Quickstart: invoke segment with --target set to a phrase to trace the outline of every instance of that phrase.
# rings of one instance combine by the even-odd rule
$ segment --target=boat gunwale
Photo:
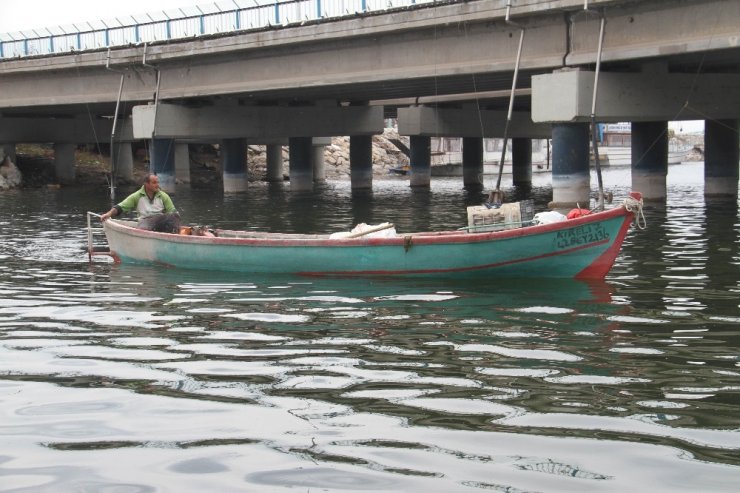
[[[528,226],[513,229],[483,232],[469,232],[461,230],[430,232],[420,232],[401,234],[394,237],[381,237],[331,238],[327,235],[323,238],[319,238],[315,235],[289,234],[296,237],[288,237],[282,233],[265,233],[253,232],[263,236],[258,238],[250,237],[219,237],[185,235],[157,232],[139,229],[133,226],[134,222],[112,219],[107,220],[103,227],[133,237],[164,241],[171,243],[265,247],[343,247],[392,246],[404,245],[411,241],[414,245],[429,244],[447,244],[488,242],[539,234],[545,234],[578,226],[633,214],[622,205],[616,208],[554,223]],[[248,234],[250,231],[222,230]]]

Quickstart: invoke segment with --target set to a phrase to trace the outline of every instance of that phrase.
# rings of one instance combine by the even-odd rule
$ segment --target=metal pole
[[[115,157],[114,146],[116,129],[119,112],[120,104],[125,77],[125,72],[120,72],[121,77],[120,78],[119,89],[115,109],[110,139],[110,174],[111,178],[110,185],[110,198],[113,203],[115,200],[116,176],[117,169]],[[106,69],[110,70],[114,72],[118,72],[110,67],[110,47],[108,50],[106,64]]]
[[[505,124],[502,151],[499,167],[498,175],[495,190],[489,195],[489,202],[494,203],[499,203],[503,202],[503,194],[500,189],[507,146],[508,134],[509,126],[512,118],[514,98],[515,94],[524,36],[525,31],[523,27],[517,25],[520,29],[520,35],[514,72],[513,77],[506,123]],[[515,24],[509,20],[509,16],[511,5],[511,0],[507,2],[506,22],[510,24]]]
[[[602,14],[601,18],[598,47],[594,83],[592,99],[591,116],[590,114],[591,122],[592,146],[593,147],[598,186],[598,209],[604,210],[604,197],[603,182],[599,155],[598,150],[596,116],[596,102],[600,69],[601,56],[602,52],[604,32],[605,28],[605,18]]]

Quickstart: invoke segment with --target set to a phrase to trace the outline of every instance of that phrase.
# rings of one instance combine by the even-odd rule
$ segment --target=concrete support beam
[[[426,136],[410,135],[410,187],[429,188],[431,179],[431,137]]]
[[[707,114],[716,119],[733,118],[740,114],[740,93],[736,89],[740,84],[740,75],[730,74],[619,73],[600,72],[596,108],[596,114],[599,122],[692,120]],[[579,70],[566,70],[548,74],[532,76],[532,121],[537,122],[589,122],[593,95],[594,72]],[[686,100],[690,96],[690,109],[685,108]]]
[[[481,190],[483,187],[483,163],[484,159],[483,146],[483,139],[476,137],[463,137],[462,150],[463,185],[466,190]]]
[[[633,122],[631,128],[632,178],[632,190],[641,192],[644,200],[665,201],[667,194],[666,180],[668,169],[668,149],[667,122]]]
[[[223,139],[221,146],[221,155],[223,179],[223,189],[225,193],[231,193],[246,192],[248,181],[246,163],[246,156],[247,144],[246,139]]]
[[[350,136],[350,168],[351,188],[355,190],[372,188],[372,136]]]
[[[724,196],[737,197],[738,189],[740,150],[740,142],[738,120],[734,119],[719,121],[709,120],[705,121],[705,164],[704,168],[705,186],[705,196]]]
[[[312,142],[312,156],[313,178],[315,183],[322,183],[326,181],[325,164],[325,145],[321,143]]]
[[[163,139],[157,138],[152,140],[151,145],[151,153],[150,172],[157,175],[159,179],[161,189],[168,193],[175,193],[176,180],[174,159],[175,147],[175,143],[173,139]]]
[[[289,139],[290,167],[290,185],[291,191],[304,191],[313,189],[313,170],[311,157],[312,153],[312,141],[311,137],[293,137]]]
[[[114,162],[115,173],[117,178],[131,181],[134,179],[133,170],[133,155],[132,148],[130,143],[119,142],[114,144],[112,158]]]
[[[6,142],[31,143],[44,143],[75,144],[109,142],[112,129],[112,119],[91,119],[87,115],[70,118],[32,117],[0,117],[0,138]],[[131,119],[127,119],[118,122],[114,141],[132,142],[133,138]]]
[[[398,130],[401,135],[441,136],[448,137],[483,137],[492,138],[504,136],[507,117],[507,112],[473,109],[456,109],[425,107],[398,108]],[[534,124],[528,112],[515,112],[512,116],[508,133],[509,137],[550,138],[551,125],[542,123]]]
[[[75,153],[76,147],[74,144],[60,143],[54,143],[54,165],[56,177],[60,184],[73,184],[76,178],[75,171]]]
[[[264,139],[311,136],[318,137],[330,137],[336,135],[366,135],[381,134],[383,130],[383,108],[363,106],[333,107],[319,106],[294,107],[280,106],[249,106],[190,108],[169,104],[159,104],[155,112],[155,106],[134,106],[132,115],[134,136],[141,139],[151,137],[154,133],[154,118],[156,112],[156,137],[161,138],[194,139],[202,140],[245,137],[254,142]]]
[[[525,138],[514,138],[512,141],[512,173],[513,185],[519,187],[531,187],[532,181],[532,140]]]
[[[187,143],[175,143],[175,153],[174,157],[175,163],[175,170],[177,183],[182,185],[189,186],[190,182],[190,162],[189,147]]]
[[[282,145],[276,144],[268,144],[266,147],[266,180],[269,182],[284,182],[283,171],[283,166]]]
[[[585,123],[559,123],[553,125],[552,144],[553,153],[552,174],[553,202],[549,206],[554,209],[570,209],[579,205],[583,208],[589,208],[590,198],[589,143],[589,126]]]

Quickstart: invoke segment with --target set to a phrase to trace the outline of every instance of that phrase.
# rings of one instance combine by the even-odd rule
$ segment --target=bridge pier
[[[532,181],[532,139],[526,138],[512,138],[512,181],[514,186],[519,187],[531,187]]]
[[[115,173],[117,178],[127,180],[132,182],[134,178],[133,171],[133,155],[131,143],[127,142],[120,142],[113,145],[113,150],[112,150],[115,168]]]
[[[705,163],[704,168],[705,188],[704,192],[705,196],[722,195],[737,196],[738,190],[739,167],[740,153],[739,149],[740,139],[738,133],[738,120],[705,120]]]
[[[221,144],[221,154],[223,181],[223,189],[224,193],[234,193],[245,192],[247,188],[246,152],[247,144],[246,139],[242,138],[224,139]]]
[[[311,156],[312,154],[312,137],[291,137],[289,140],[289,167],[290,185],[291,191],[304,191],[313,189],[313,169]]]
[[[350,137],[350,150],[349,148],[351,187],[354,190],[367,189],[372,189],[372,180],[373,176],[372,169],[372,136],[368,135],[355,135]]]
[[[154,138],[151,142],[151,153],[150,172],[157,175],[159,179],[161,189],[169,193],[175,192],[175,166],[174,159],[175,143],[174,139],[168,138]]]
[[[276,144],[266,144],[266,178],[268,182],[284,182],[283,171],[283,166],[282,145]]]
[[[410,187],[422,187],[429,188],[431,177],[431,137],[418,135],[410,135]]]
[[[178,183],[187,187],[190,185],[190,164],[189,147],[187,143],[175,143],[175,153],[174,157],[176,178]]]
[[[56,178],[60,184],[70,184],[74,183],[76,175],[75,172],[75,151],[76,147],[74,144],[62,143],[54,143],[54,165]]]
[[[325,146],[322,142],[318,142],[315,137],[312,141],[312,156],[313,178],[314,183],[323,183],[326,181],[325,164],[324,156]]]
[[[483,138],[477,137],[463,137],[462,146],[462,163],[463,185],[466,190],[483,190],[484,155],[483,148]]]
[[[590,202],[589,140],[589,125],[585,123],[553,123],[552,128],[552,178],[553,200],[549,206],[553,209],[569,209],[578,206],[588,209]]]
[[[654,122],[633,122],[631,126],[631,160],[632,190],[641,192],[644,200],[664,201],[667,196],[667,189],[666,180],[668,168],[668,145],[667,122],[662,121]]]

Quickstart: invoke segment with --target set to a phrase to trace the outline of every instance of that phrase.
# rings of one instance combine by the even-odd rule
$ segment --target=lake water
[[[102,493],[318,491],[679,492],[736,492],[740,486],[740,224],[737,201],[704,201],[700,163],[670,167],[668,204],[646,207],[647,230],[632,230],[607,282],[546,281],[464,282],[271,277],[87,262],[85,212],[108,209],[107,191],[78,189],[9,191],[0,195],[0,492],[98,492]],[[186,222],[273,231],[324,232],[347,230],[357,223],[394,222],[399,232],[463,226],[466,206],[480,203],[482,195],[464,193],[459,180],[433,180],[431,192],[411,191],[403,179],[376,181],[373,194],[352,194],[347,183],[330,183],[314,194],[300,194],[256,183],[247,195],[227,196],[211,191],[180,191],[173,197]],[[604,179],[619,201],[627,193],[629,170],[607,170]],[[550,199],[549,177],[536,174],[533,194],[540,208]]]

